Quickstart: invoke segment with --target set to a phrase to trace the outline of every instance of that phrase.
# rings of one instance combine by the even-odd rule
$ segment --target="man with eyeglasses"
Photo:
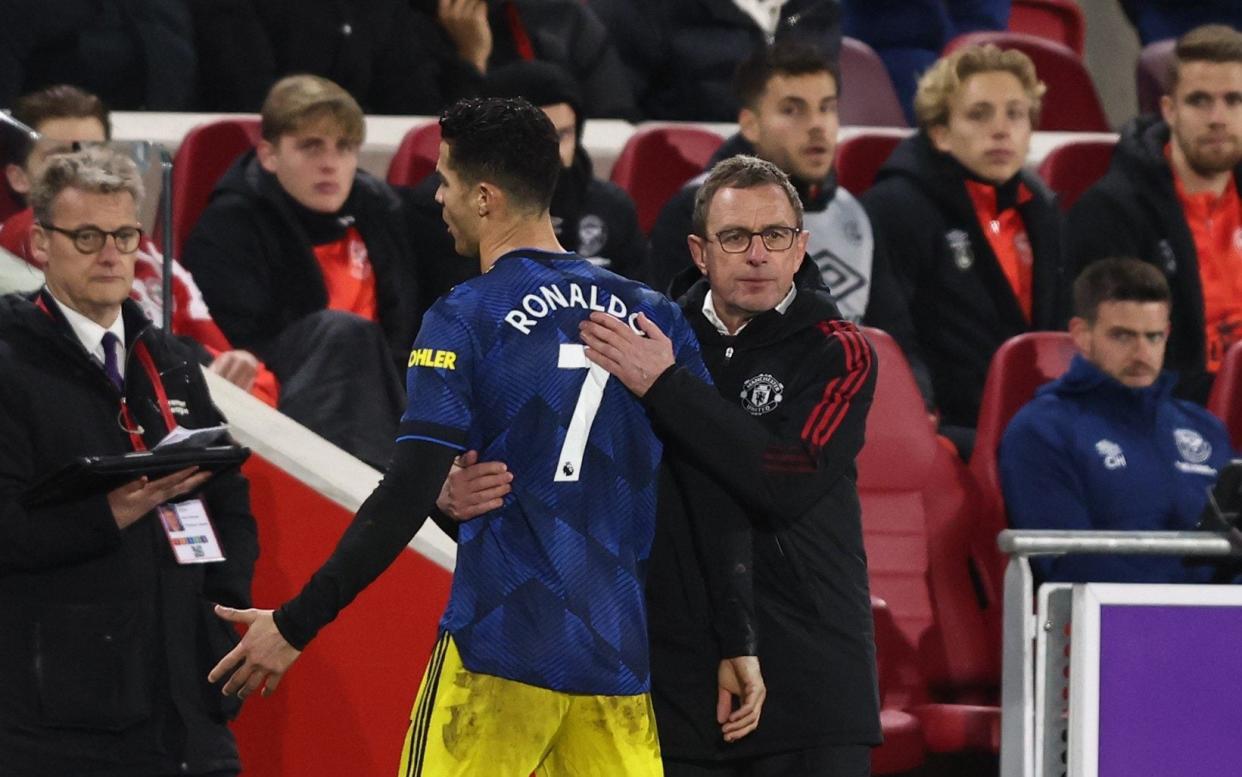
[[[857,323],[869,314],[873,301],[880,309],[888,301],[871,294],[875,268],[884,264],[876,259],[872,225],[857,198],[837,184],[834,168],[839,121],[838,110],[841,82],[837,68],[819,48],[800,41],[784,40],[757,49],[738,68],[734,86],[742,106],[736,114],[740,132],[724,142],[704,171],[675,194],[663,208],[651,234],[651,278],[653,286],[678,298],[686,289],[670,286],[670,282],[692,265],[685,238],[690,229],[696,191],[715,162],[739,154],[749,154],[774,163],[790,177],[803,204],[810,238],[805,245],[843,317]]]
[[[224,422],[211,402],[194,350],[151,323],[130,295],[142,229],[137,217],[143,186],[132,160],[105,147],[51,156],[29,195],[33,207],[32,248],[45,271],[46,285],[35,293],[0,297],[0,512],[0,730],[0,776],[50,777],[54,775],[225,776],[239,772],[239,752],[226,724],[239,706],[205,682],[206,671],[237,642],[236,634],[211,614],[210,601],[247,607],[258,545],[245,478],[233,472],[206,483],[208,475],[189,468],[159,479],[138,478],[111,491],[34,505],[22,499],[32,485],[77,457],[151,450],[173,427],[203,428]],[[177,536],[154,513],[172,509],[184,528],[195,518],[222,551],[209,563],[179,563]]]
[[[37,142],[14,138],[7,145],[4,172],[10,190],[23,201],[53,154],[70,152],[76,144],[106,143],[111,137],[111,121],[106,105],[96,96],[71,85],[59,84],[23,96],[13,104],[13,116],[40,134]],[[181,264],[174,260],[172,286],[173,301],[172,332],[203,347],[199,360],[217,374],[269,404],[276,405],[278,389],[275,376],[251,352],[233,347],[214,321],[193,278]],[[0,292],[33,290],[42,284],[42,266],[34,254],[31,239],[34,217],[30,207],[9,216],[0,226],[0,249],[17,257],[7,283],[0,278]],[[137,250],[131,295],[151,320],[160,322],[163,310],[162,283],[164,258],[150,237],[145,237]]]
[[[643,322],[644,337],[598,313],[581,328],[588,355],[641,398],[666,444],[680,448],[748,509],[753,524],[754,586],[760,660],[769,690],[763,718],[754,735],[726,744],[713,729],[709,699],[716,678],[706,650],[712,635],[692,629],[693,592],[704,577],[698,561],[656,541],[647,592],[652,644],[653,694],[667,777],[862,777],[870,773],[870,747],[880,741],[873,629],[855,469],[875,382],[874,353],[856,326],[843,319],[807,253],[801,200],[787,176],[771,162],[740,155],[717,164],[697,192],[688,247],[700,278],[679,301],[697,336],[716,390],[674,364],[670,340],[650,322]]]

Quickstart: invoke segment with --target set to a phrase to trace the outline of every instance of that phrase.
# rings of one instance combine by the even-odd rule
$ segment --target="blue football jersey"
[[[441,625],[453,635],[467,669],[564,692],[629,696],[649,690],[648,646],[643,587],[654,531],[657,473],[663,450],[641,405],[624,386],[586,359],[577,325],[594,310],[631,323],[641,311],[672,339],[677,362],[710,382],[692,330],[675,304],[643,285],[598,268],[575,255],[521,249],[503,256],[488,273],[456,287],[428,311],[411,353],[407,378],[408,402],[397,440],[431,440],[460,450],[478,449],[481,461],[505,461],[515,478],[501,508],[461,525],[451,597]]]

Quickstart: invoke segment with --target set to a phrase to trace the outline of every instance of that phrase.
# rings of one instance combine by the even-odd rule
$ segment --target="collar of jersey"
[[[511,257],[520,257],[538,260],[569,260],[582,258],[572,251],[562,252],[553,252],[540,249],[523,247],[511,250],[500,256],[493,265],[493,267],[500,262]]]

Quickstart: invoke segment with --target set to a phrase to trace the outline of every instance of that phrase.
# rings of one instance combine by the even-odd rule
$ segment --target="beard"
[[[1207,177],[1230,171],[1242,161],[1242,145],[1236,135],[1225,136],[1228,142],[1214,146],[1203,143],[1196,139],[1176,139],[1188,164],[1196,174]]]

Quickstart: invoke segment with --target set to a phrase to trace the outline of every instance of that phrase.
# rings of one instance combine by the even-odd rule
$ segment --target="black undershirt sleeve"
[[[275,623],[283,638],[300,651],[365,588],[391,564],[419,530],[432,509],[457,451],[437,443],[413,440],[399,442],[387,472],[381,482],[361,506],[331,555],[297,595],[274,612]]]

